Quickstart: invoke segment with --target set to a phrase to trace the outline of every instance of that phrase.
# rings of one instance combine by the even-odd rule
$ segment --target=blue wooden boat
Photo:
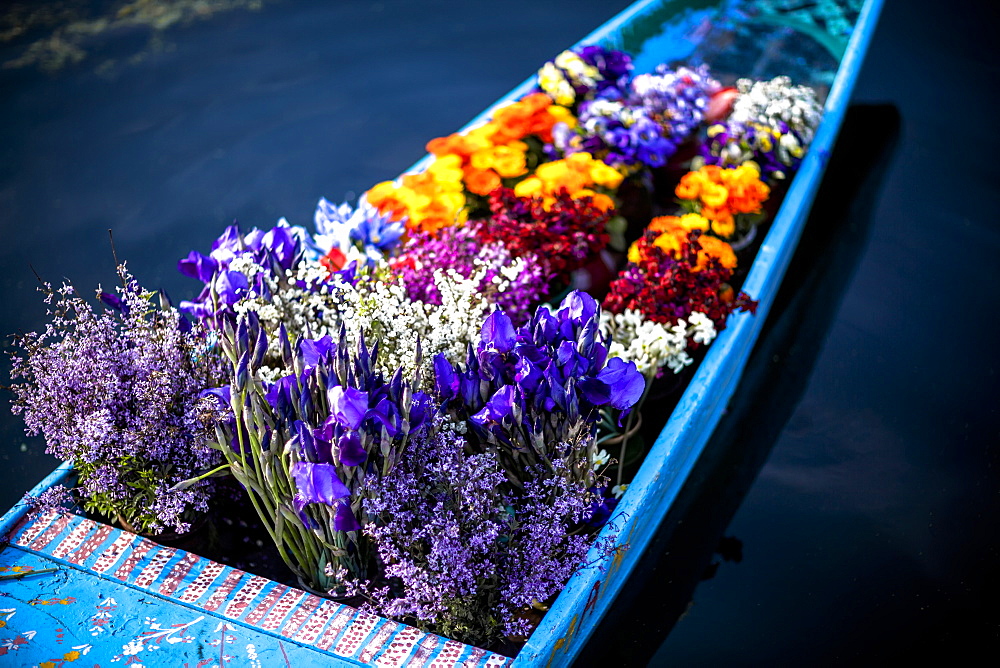
[[[756,315],[737,314],[710,348],[602,535],[611,536],[621,549],[599,566],[583,569],[572,578],[527,643],[513,659],[415,629],[207,559],[79,516],[53,512],[31,518],[22,502],[0,518],[0,664],[53,666],[168,665],[176,666],[291,665],[547,666],[572,664],[606,614],[685,483],[734,392],[797,243],[837,134],[882,4],[881,0],[842,0],[812,3],[765,0],[754,3],[731,0],[640,0],[580,42],[625,50],[634,54],[638,72],[665,61],[708,62],[717,76],[728,68],[735,74],[763,78],[785,73],[827,92],[823,122],[766,236],[742,288],[760,301]],[[34,495],[73,476],[69,464],[59,467],[32,491]],[[533,86],[532,78],[498,101],[498,105],[522,96]]]

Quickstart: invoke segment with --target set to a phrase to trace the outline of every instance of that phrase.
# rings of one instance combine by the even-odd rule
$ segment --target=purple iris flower
[[[292,465],[290,472],[295,482],[298,492],[296,501],[303,505],[307,503],[320,503],[331,506],[341,499],[350,497],[350,491],[339,478],[336,473],[336,468],[333,464],[299,461]]]
[[[515,365],[515,380],[525,393],[530,394],[534,393],[539,387],[544,379],[544,375],[541,370],[526,357],[521,357]]]
[[[298,346],[302,355],[303,367],[307,370],[314,368],[321,363],[321,361],[327,357],[330,352],[336,350],[336,345],[331,336],[327,335],[319,339],[301,339]]]
[[[219,268],[219,262],[213,258],[192,250],[186,259],[178,260],[178,268],[179,272],[186,276],[197,279],[205,283],[210,282],[215,273]]]
[[[567,340],[560,343],[555,352],[555,358],[556,364],[560,369],[565,377],[577,376],[586,371],[586,361],[577,352],[576,342],[571,340]]]
[[[243,247],[242,237],[238,225],[234,224],[226,228],[223,233],[213,244],[210,257],[219,263],[220,268],[228,267],[230,261],[238,254],[243,251]]]
[[[295,435],[294,438],[296,444],[300,448],[305,459],[311,462],[322,461],[323,458],[320,453],[311,427],[300,420],[295,420],[292,426],[292,430]]]
[[[609,360],[607,365],[597,374],[597,380],[604,382],[611,388],[611,393],[609,403],[616,408],[623,410],[629,409],[638,402],[642,395],[645,385],[644,376],[638,371],[634,362],[626,362],[620,358],[616,357]]]
[[[517,399],[517,386],[507,385],[496,391],[483,409],[469,418],[478,425],[485,426],[492,422],[500,423],[512,415]]]
[[[392,438],[396,437],[400,431],[399,418],[393,404],[386,397],[379,401],[375,407],[368,410],[365,417],[374,418],[385,427],[389,436]]]
[[[194,318],[200,320],[209,318],[214,315],[214,311],[210,302],[193,302],[185,300],[180,303],[178,308],[180,312],[189,315]]]
[[[247,278],[241,271],[227,271],[220,272],[215,281],[215,288],[223,304],[230,305],[235,304],[246,295],[249,289],[249,283]]]
[[[442,353],[438,353],[433,360],[433,365],[435,377],[435,389],[437,394],[442,400],[446,402],[456,397],[459,391],[459,379],[454,370],[451,364]]]
[[[501,310],[496,310],[487,317],[482,327],[479,351],[492,350],[502,353],[507,353],[514,349],[516,342],[516,334],[511,319]]]
[[[291,268],[300,248],[297,240],[288,227],[276,226],[263,235],[261,242],[262,246],[268,249],[284,271]]]
[[[293,409],[295,401],[293,391],[298,389],[298,382],[294,373],[281,378],[269,387],[265,396],[267,403],[273,406],[281,412]]]
[[[585,520],[588,525],[595,528],[599,528],[606,524],[612,513],[618,504],[619,499],[612,497],[603,497],[603,490],[597,490],[597,497],[592,502],[590,507],[585,513]]]
[[[129,311],[127,303],[122,301],[116,294],[107,292],[100,290],[97,294],[98,299],[103,303],[114,310],[119,312],[126,316],[128,315]]]
[[[229,385],[216,388],[210,388],[203,390],[198,394],[199,398],[213,397],[217,402],[219,407],[229,410],[231,402],[231,389]]]
[[[612,358],[604,369],[600,371],[596,377],[581,380],[577,386],[585,399],[594,405],[610,405],[622,411],[622,417],[641,398],[645,385],[644,377],[637,369],[634,362],[625,362],[620,358]]]
[[[341,386],[334,386],[328,390],[328,397],[330,405],[330,418],[340,425],[349,429],[356,430],[360,428],[366,416],[368,409],[368,393],[354,388],[345,388]]]
[[[337,508],[334,520],[334,528],[338,531],[357,531],[361,530],[361,525],[357,520],[351,508],[349,503],[342,501],[337,503]]]
[[[595,318],[598,311],[599,306],[597,302],[592,296],[585,292],[578,290],[574,290],[567,295],[561,303],[558,313],[561,317],[567,317],[576,325],[581,326]]]
[[[337,441],[338,457],[340,463],[347,466],[358,466],[366,460],[368,455],[361,443],[360,435],[354,431],[348,431],[341,436]]]
[[[252,228],[247,234],[243,236],[243,243],[246,249],[257,252],[265,246],[263,244],[264,232],[256,228]]]
[[[540,307],[536,311],[535,317],[532,323],[532,337],[539,345],[550,345],[555,342],[559,334],[559,320],[553,315],[549,309]]]

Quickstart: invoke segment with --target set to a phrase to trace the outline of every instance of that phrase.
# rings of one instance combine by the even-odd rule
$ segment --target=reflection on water
[[[97,9],[93,3],[64,0],[37,6],[26,3],[13,3],[0,10],[0,43],[10,45],[13,53],[0,59],[0,68],[15,69],[35,66],[50,73],[85,60],[95,45],[131,32],[149,33],[148,40],[143,48],[127,56],[127,62],[141,61],[148,52],[168,50],[172,47],[164,38],[165,31],[177,25],[205,19],[236,9],[260,10],[264,0],[134,0],[130,2],[100,3],[108,6]],[[115,59],[105,59],[96,66],[97,71],[107,73],[117,64]]]

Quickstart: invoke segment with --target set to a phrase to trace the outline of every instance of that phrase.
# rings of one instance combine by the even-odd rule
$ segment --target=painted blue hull
[[[756,314],[737,314],[710,348],[603,533],[622,547],[611,560],[575,574],[523,649],[513,660],[353,610],[344,606],[76,516],[51,514],[28,520],[22,503],[0,518],[0,532],[8,542],[0,553],[0,628],[0,655],[19,666],[40,663],[94,665],[149,663],[156,665],[431,665],[570,665],[600,624],[688,478],[736,388],[796,246],[837,135],[882,4],[881,0],[841,1],[848,25],[811,23],[798,13],[781,11],[782,1],[757,3],[774,11],[743,12],[738,2],[648,0],[637,3],[583,40],[636,53],[637,69],[648,69],[659,61],[695,58],[715,65],[709,39],[715,26],[742,21],[760,26],[769,35],[807,34],[831,60],[827,95],[824,120],[766,236],[742,289],[760,302]],[[61,466],[35,489],[39,492],[72,474],[69,466]],[[496,104],[522,96],[533,86],[531,78]]]

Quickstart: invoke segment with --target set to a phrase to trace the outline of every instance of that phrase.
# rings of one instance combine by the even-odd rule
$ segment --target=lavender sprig
[[[85,509],[112,518],[119,516],[140,532],[158,533],[169,528],[181,533],[189,529],[193,514],[206,511],[214,485],[207,479],[179,489],[176,484],[218,464],[219,456],[208,446],[214,415],[210,405],[201,400],[200,391],[217,383],[222,367],[202,328],[195,328],[166,303],[158,310],[149,303],[154,294],[141,289],[122,264],[118,269],[121,285],[114,293],[98,292],[105,308],[97,311],[68,284],[55,291],[49,283],[42,286],[51,319],[44,332],[16,336],[12,376],[24,381],[14,385],[13,411],[24,416],[27,434],[44,434],[47,452],[65,461],[73,461],[79,478],[76,491]]]

